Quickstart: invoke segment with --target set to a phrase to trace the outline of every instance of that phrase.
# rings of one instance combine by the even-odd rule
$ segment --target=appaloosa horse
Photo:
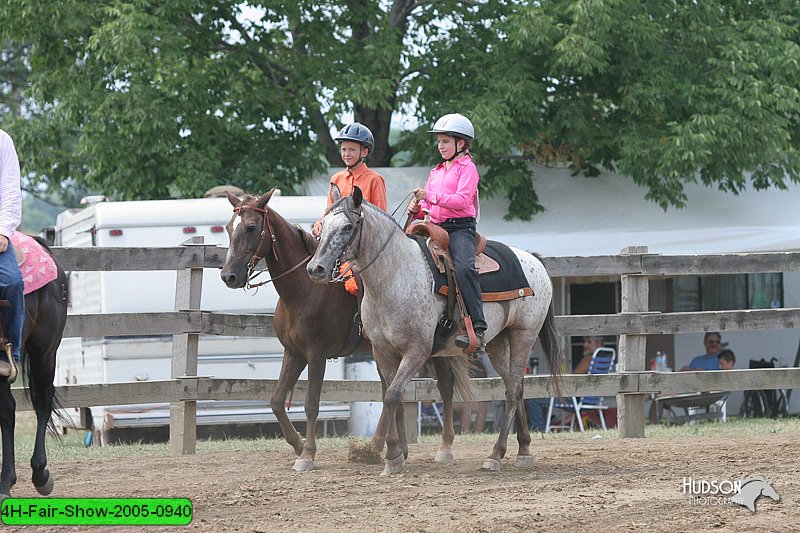
[[[432,292],[433,277],[426,259],[417,243],[407,237],[395,221],[375,206],[363,201],[361,192],[357,187],[351,197],[339,198],[334,190],[335,201],[324,217],[320,245],[306,268],[313,281],[325,283],[337,276],[338,264],[352,260],[359,269],[364,288],[361,311],[365,330],[373,345],[373,353],[380,372],[388,384],[383,401],[388,423],[385,474],[399,473],[405,470],[405,443],[396,421],[401,420],[403,391],[430,356],[436,324],[446,305],[446,299]],[[485,303],[487,351],[493,365],[506,385],[506,411],[498,439],[492,452],[482,465],[483,470],[498,470],[506,450],[508,434],[516,417],[519,448],[515,464],[525,467],[533,466],[533,459],[529,452],[530,439],[523,401],[523,378],[528,356],[537,338],[541,340],[549,367],[555,371],[551,384],[560,391],[560,356],[559,341],[555,331],[552,301],[552,283],[543,265],[534,255],[512,248],[535,295],[504,302]],[[444,358],[450,360],[463,360],[464,356],[451,340],[443,352],[458,356]],[[443,441],[443,452],[449,453],[449,443]]]
[[[52,492],[54,484],[53,479],[47,468],[45,441],[46,430],[56,404],[54,381],[57,349],[62,338],[67,316],[67,282],[65,272],[56,264],[56,278],[40,288],[25,296],[25,320],[23,332],[23,347],[21,359],[23,382],[28,385],[28,393],[37,417],[37,428],[33,453],[31,460],[32,481],[39,494],[47,495]],[[11,386],[3,376],[0,380],[0,429],[2,433],[2,469],[0,473],[0,500],[10,496],[11,487],[16,483],[14,440],[16,403],[11,392]],[[33,237],[49,252],[44,240]]]
[[[231,288],[244,288],[260,260],[264,258],[279,298],[273,321],[276,334],[284,349],[284,357],[278,382],[271,399],[271,406],[286,440],[299,456],[292,468],[296,471],[313,470],[316,450],[315,427],[319,409],[320,394],[327,359],[346,355],[352,351],[370,351],[369,343],[365,340],[354,350],[349,338],[358,302],[340,285],[322,285],[312,282],[303,268],[318,246],[318,241],[302,229],[289,223],[268,205],[274,189],[259,197],[245,196],[242,200],[229,193],[228,198],[234,209],[234,214],[227,227],[230,240],[229,251],[221,273],[222,280]],[[307,365],[309,383],[305,401],[307,424],[305,441],[298,433],[289,419],[285,409],[286,398]],[[443,396],[453,399],[454,375],[444,363],[439,362],[435,368],[441,377],[439,387]],[[377,454],[383,450],[386,430],[385,417],[383,412],[370,447]],[[386,386],[382,379],[383,391]]]

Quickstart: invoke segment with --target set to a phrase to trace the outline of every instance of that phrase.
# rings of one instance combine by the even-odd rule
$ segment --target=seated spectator
[[[534,398],[525,400],[525,407],[530,429],[542,432],[546,431],[546,421],[550,400],[549,398]],[[583,345],[583,354],[582,358],[572,372],[574,374],[587,374],[594,352],[599,348],[604,347],[605,339],[603,336],[584,336]]]
[[[718,365],[720,370],[726,370],[733,369],[735,365],[736,359],[735,355],[733,351],[728,349],[725,349],[720,352],[717,357],[718,359]]]
[[[680,371],[713,370],[719,370],[718,354],[721,348],[721,334],[718,332],[706,332],[704,339],[704,345],[707,352],[693,358],[689,365],[682,367]]]
[[[602,348],[605,344],[605,340],[603,336],[584,336],[583,347],[583,357],[574,369],[572,373],[577,374],[587,374],[594,353],[598,348]]]

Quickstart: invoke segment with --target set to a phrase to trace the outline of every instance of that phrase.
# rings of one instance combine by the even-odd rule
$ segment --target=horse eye
[[[248,225],[246,228],[246,232],[251,233],[249,232],[253,232],[257,230],[257,227],[254,225]]]
[[[353,229],[353,225],[349,223],[342,228],[346,231],[351,231]]]

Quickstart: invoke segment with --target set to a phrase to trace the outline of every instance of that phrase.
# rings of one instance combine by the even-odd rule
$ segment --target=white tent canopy
[[[535,215],[532,221],[503,220],[509,202],[503,198],[482,198],[479,231],[492,239],[546,256],[616,255],[626,246],[646,245],[650,253],[673,254],[707,254],[731,252],[787,251],[800,249],[800,210],[795,202],[800,195],[800,186],[791,183],[786,190],[772,189],[764,191],[747,190],[738,196],[695,184],[686,185],[687,205],[684,209],[671,208],[665,212],[655,204],[644,199],[645,189],[636,186],[630,178],[606,172],[597,178],[573,177],[568,169],[535,167],[534,185],[545,212]],[[390,211],[400,206],[394,218],[401,219],[407,200],[402,199],[410,190],[425,183],[429,169],[418,167],[376,168],[386,178]],[[328,177],[319,177],[305,184],[304,194],[326,194]]]

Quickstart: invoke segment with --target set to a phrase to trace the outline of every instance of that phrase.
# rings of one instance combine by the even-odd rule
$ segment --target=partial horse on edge
[[[446,298],[432,293],[433,278],[426,259],[417,243],[407,237],[394,219],[364,200],[358,187],[352,196],[340,199],[334,190],[335,201],[324,217],[320,244],[307,267],[308,275],[317,283],[326,283],[337,275],[338,265],[345,261],[354,261],[363,280],[364,294],[361,310],[365,331],[373,344],[373,353],[381,374],[388,384],[383,402],[388,424],[385,474],[404,472],[407,448],[402,420],[402,396],[406,387],[430,356],[436,325],[446,306]],[[516,419],[519,449],[516,460],[517,466],[530,467],[534,463],[529,448],[531,442],[523,400],[523,379],[528,356],[538,336],[553,374],[551,381],[555,390],[560,391],[560,344],[556,333],[552,300],[552,283],[542,263],[532,254],[512,248],[535,295],[504,302],[485,302],[487,351],[493,365],[506,385],[506,403],[505,417],[493,451],[483,463],[482,469],[497,471],[506,452],[508,435]],[[445,429],[437,461],[451,460],[452,418],[452,413]],[[451,340],[443,353],[455,356],[441,359],[462,361],[465,357]],[[466,365],[454,365],[459,382],[466,379]]]
[[[28,385],[28,393],[37,417],[37,425],[34,448],[31,460],[32,481],[39,494],[50,495],[54,486],[53,478],[47,469],[47,461],[45,443],[46,430],[54,409],[57,405],[54,382],[57,350],[62,338],[67,316],[67,284],[66,275],[56,261],[57,278],[25,297],[25,320],[23,332],[23,346],[21,358],[23,382]],[[11,392],[11,386],[5,378],[0,378],[0,429],[2,433],[2,469],[0,473],[0,499],[8,497],[17,479],[15,466],[14,439],[16,403]],[[34,237],[49,253],[49,249],[43,239]]]

